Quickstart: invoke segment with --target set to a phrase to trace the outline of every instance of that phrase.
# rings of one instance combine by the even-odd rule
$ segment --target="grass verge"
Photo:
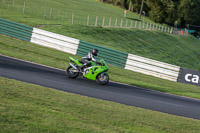
[[[68,65],[68,57],[70,56],[81,59],[79,58],[81,57],[68,54],[63,52],[48,48],[33,44],[23,41],[0,35],[0,53],[6,55],[26,60],[46,65],[62,69],[66,69]],[[138,73],[131,71],[126,70],[113,66],[109,66],[110,70],[109,71],[110,79],[114,81],[142,87],[160,91],[189,97],[196,98],[200,99],[200,87],[170,81]]]
[[[31,84],[9,79],[4,78],[0,77],[0,126],[1,132],[71,132],[96,132],[94,133],[103,132],[128,132],[143,133],[147,132],[158,133],[198,133],[200,129],[200,121],[198,120],[181,117],[148,110],[124,105],[120,104],[96,99],[55,90]]]

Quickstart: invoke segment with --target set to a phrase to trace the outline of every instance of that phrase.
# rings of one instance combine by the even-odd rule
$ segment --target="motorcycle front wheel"
[[[109,82],[109,75],[108,74],[104,74],[102,78],[102,74],[99,74],[96,79],[96,81],[98,84],[105,85]]]
[[[66,73],[67,77],[71,78],[75,78],[79,76],[79,72],[74,72],[77,70],[75,69],[71,66],[70,66],[66,69]]]

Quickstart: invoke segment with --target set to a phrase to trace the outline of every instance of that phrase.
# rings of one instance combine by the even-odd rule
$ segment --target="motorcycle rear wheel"
[[[71,78],[75,78],[79,76],[79,72],[73,72],[73,70],[76,70],[71,66],[70,66],[66,69],[66,73],[67,77]]]
[[[109,75],[108,74],[104,74],[103,78],[102,76],[101,78],[101,74],[99,74],[96,79],[96,81],[98,84],[105,85],[108,83],[109,83]]]

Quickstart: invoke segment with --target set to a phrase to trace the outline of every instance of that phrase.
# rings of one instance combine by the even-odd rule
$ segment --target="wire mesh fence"
[[[131,20],[130,18],[122,17],[124,18],[114,17],[110,17],[106,16],[106,17],[102,16],[92,15],[87,15],[80,12],[76,12],[69,9],[65,9],[65,11],[63,8],[59,9],[55,7],[48,5],[48,3],[42,4],[38,4],[42,6],[38,6],[35,2],[32,1],[16,0],[2,0],[2,2],[0,2],[0,8],[4,9],[2,14],[1,16],[5,18],[7,14],[11,13],[15,13],[16,17],[18,15],[29,15],[30,17],[42,19],[52,23],[63,24],[63,25],[68,24],[77,24],[91,26],[111,27],[116,28],[132,28],[144,30],[155,31],[159,31],[171,34],[182,35],[188,35],[187,30],[184,31],[186,32],[183,32],[179,29],[173,27],[161,25],[160,24],[152,23],[147,22],[138,20]]]

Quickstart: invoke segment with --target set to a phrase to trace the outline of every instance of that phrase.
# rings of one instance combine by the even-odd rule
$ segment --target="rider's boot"
[[[87,64],[88,63],[84,63],[80,68],[81,68],[81,72],[84,72],[84,69]]]

